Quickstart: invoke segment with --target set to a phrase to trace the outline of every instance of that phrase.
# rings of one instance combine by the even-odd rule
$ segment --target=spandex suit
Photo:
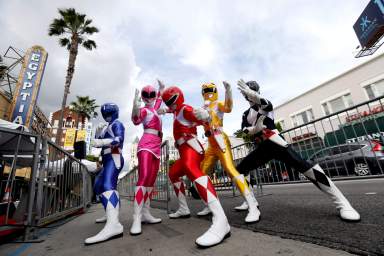
[[[258,205],[253,193],[249,188],[244,176],[236,170],[233,160],[230,140],[223,130],[223,123],[224,113],[231,113],[233,105],[231,87],[229,83],[223,82],[225,89],[225,102],[218,101],[218,94],[216,85],[212,83],[207,83],[202,85],[202,95],[205,101],[205,108],[209,111],[211,119],[204,127],[206,137],[208,138],[208,148],[205,153],[201,167],[203,172],[206,174],[210,172],[218,160],[229,177],[234,181],[240,192],[246,201],[248,206],[248,214],[246,217],[245,222],[250,223],[259,221],[260,213],[257,207]],[[210,212],[207,206],[197,215],[202,216],[210,214]]]
[[[119,195],[116,189],[119,172],[123,168],[124,160],[122,156],[122,152],[124,140],[124,126],[118,119],[119,110],[117,105],[112,103],[107,103],[101,106],[101,112],[104,119],[108,124],[103,130],[98,138],[95,139],[91,142],[93,147],[101,148],[101,152],[103,169],[98,176],[98,181],[96,182],[95,189],[100,196],[100,198],[106,212],[106,223],[103,229],[96,235],[85,240],[86,244],[98,243],[123,234],[123,227],[120,223],[118,218],[120,205]]]
[[[180,178],[185,175],[193,182],[196,189],[201,197],[207,205],[213,215],[211,227],[201,236],[196,240],[196,244],[201,247],[209,247],[221,243],[223,239],[230,235],[230,227],[222,207],[217,197],[216,192],[208,176],[204,175],[200,168],[201,162],[204,156],[204,149],[196,138],[197,132],[196,126],[200,125],[209,120],[209,115],[206,110],[199,108],[195,109],[188,105],[184,104],[184,97],[182,91],[177,87],[169,87],[163,92],[162,97],[165,104],[169,107],[169,111],[174,113],[173,133],[176,145],[180,154],[180,158],[171,167],[169,173],[169,177],[174,187],[179,203],[179,208],[175,213],[168,215],[172,218],[181,218],[189,217],[190,213],[186,202],[184,185]]]
[[[134,210],[132,226],[130,232],[133,235],[137,235],[141,233],[141,223],[143,222],[152,224],[161,222],[161,219],[153,217],[150,212],[150,198],[159,168],[160,162],[160,151],[162,139],[162,124],[161,119],[157,112],[162,102],[160,95],[160,91],[162,85],[159,81],[159,92],[157,93],[155,88],[149,84],[141,89],[141,97],[146,105],[140,108],[140,100],[139,91],[136,89],[131,119],[135,125],[143,124],[144,133],[139,142],[137,151],[138,163],[138,173],[139,175],[135,190]]]
[[[251,107],[243,113],[242,130],[246,133],[255,136],[256,142],[255,149],[241,161],[237,167],[240,173],[247,175],[250,170],[256,169],[271,160],[275,159],[280,161],[291,167],[296,171],[300,172],[305,176],[324,193],[331,197],[339,213],[341,219],[349,221],[356,221],[360,220],[360,215],[351,205],[341,192],[335,185],[329,177],[327,177],[321,167],[317,164],[313,165],[312,163],[301,158],[299,154],[295,152],[279,133],[275,126],[273,112],[273,106],[271,102],[260,96],[259,85],[254,81],[250,81],[246,83],[242,79],[238,83],[238,88],[244,96],[249,102]]]

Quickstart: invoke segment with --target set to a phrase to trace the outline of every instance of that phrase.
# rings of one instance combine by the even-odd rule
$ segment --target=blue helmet
[[[101,106],[101,113],[103,117],[106,122],[111,123],[116,120],[119,116],[119,109],[117,105],[113,103],[106,103]]]

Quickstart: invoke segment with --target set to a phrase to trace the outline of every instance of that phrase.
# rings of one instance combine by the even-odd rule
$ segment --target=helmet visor
[[[216,88],[214,88],[210,87],[212,88],[203,88],[202,90],[202,94],[209,93],[216,93]]]
[[[175,94],[167,100],[166,99],[165,104],[169,107],[175,103],[179,95],[177,94]]]
[[[154,91],[149,92],[143,91],[141,95],[142,95],[143,98],[148,98],[146,99],[155,98],[156,96],[156,92]]]

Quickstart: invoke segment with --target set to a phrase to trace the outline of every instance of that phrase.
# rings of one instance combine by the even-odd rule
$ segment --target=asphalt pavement
[[[239,196],[233,197],[232,192],[219,192],[220,199],[232,226],[253,231],[320,245],[361,255],[384,255],[384,179],[366,179],[364,180],[336,181],[335,183],[349,200],[354,207],[361,215],[362,220],[357,223],[348,223],[341,220],[338,216],[337,211],[329,198],[310,183],[275,185],[263,186],[263,191],[257,195],[261,211],[261,221],[256,224],[247,225],[243,222],[247,212],[236,212],[231,209],[240,204],[243,199]],[[204,207],[200,201],[190,198],[189,203],[192,214],[196,217],[196,212]],[[177,209],[176,201],[174,198],[170,204],[170,208]],[[164,207],[164,204],[155,203],[156,207]],[[202,218],[207,220],[210,218]]]
[[[132,220],[132,203],[122,199],[121,220],[124,227],[124,236],[107,242],[88,246],[83,245],[84,239],[95,234],[102,228],[104,224],[95,224],[94,220],[102,215],[104,211],[100,205],[94,206],[86,213],[55,229],[49,229],[40,238],[44,240],[40,243],[14,244],[5,244],[0,246],[0,255],[9,256],[44,256],[48,255],[63,256],[97,255],[120,256],[124,255],[129,256],[154,255],[159,256],[185,256],[207,255],[233,256],[268,255],[290,256],[294,255],[301,256],[309,255],[316,256],[346,256],[351,254],[317,245],[254,232],[244,229],[232,227],[231,231],[232,235],[220,245],[206,249],[199,249],[195,244],[195,239],[208,229],[210,225],[208,221],[196,218],[170,220],[167,216],[166,211],[159,209],[152,209],[153,215],[163,219],[163,223],[152,225],[143,225],[143,233],[138,236],[130,236],[129,231]]]

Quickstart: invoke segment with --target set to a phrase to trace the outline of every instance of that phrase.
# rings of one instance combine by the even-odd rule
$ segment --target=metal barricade
[[[0,190],[1,207],[0,230],[9,230],[9,234],[18,229],[25,229],[24,239],[27,240],[36,237],[35,229],[79,211],[84,210],[91,200],[92,192],[91,180],[86,168],[81,162],[59,147],[38,135],[22,131],[0,128],[0,158],[1,162],[0,175],[1,179]]]
[[[135,166],[133,168],[127,175],[120,179],[118,181],[117,189],[120,195],[120,196],[125,197],[129,200],[133,201],[134,200],[135,192],[135,188],[138,178],[138,168],[139,167]]]
[[[160,169],[157,176],[152,193],[151,199],[154,201],[164,202],[168,202],[170,197],[168,174],[169,166],[169,141],[164,141],[161,145]],[[134,199],[135,188],[138,178],[138,168],[136,165],[126,176],[119,180],[118,189],[120,195],[129,199],[133,201]]]
[[[384,111],[383,102],[384,96],[377,98],[311,121],[304,124],[281,132],[281,134],[289,143],[292,148],[301,155],[302,158],[313,163],[319,163],[324,170],[326,174],[332,178],[341,179],[345,179],[367,177],[376,177],[384,175]],[[265,184],[295,182],[305,181],[307,179],[299,172],[294,170],[283,163],[276,160],[272,160],[262,167],[258,168],[258,176],[261,183]]]

